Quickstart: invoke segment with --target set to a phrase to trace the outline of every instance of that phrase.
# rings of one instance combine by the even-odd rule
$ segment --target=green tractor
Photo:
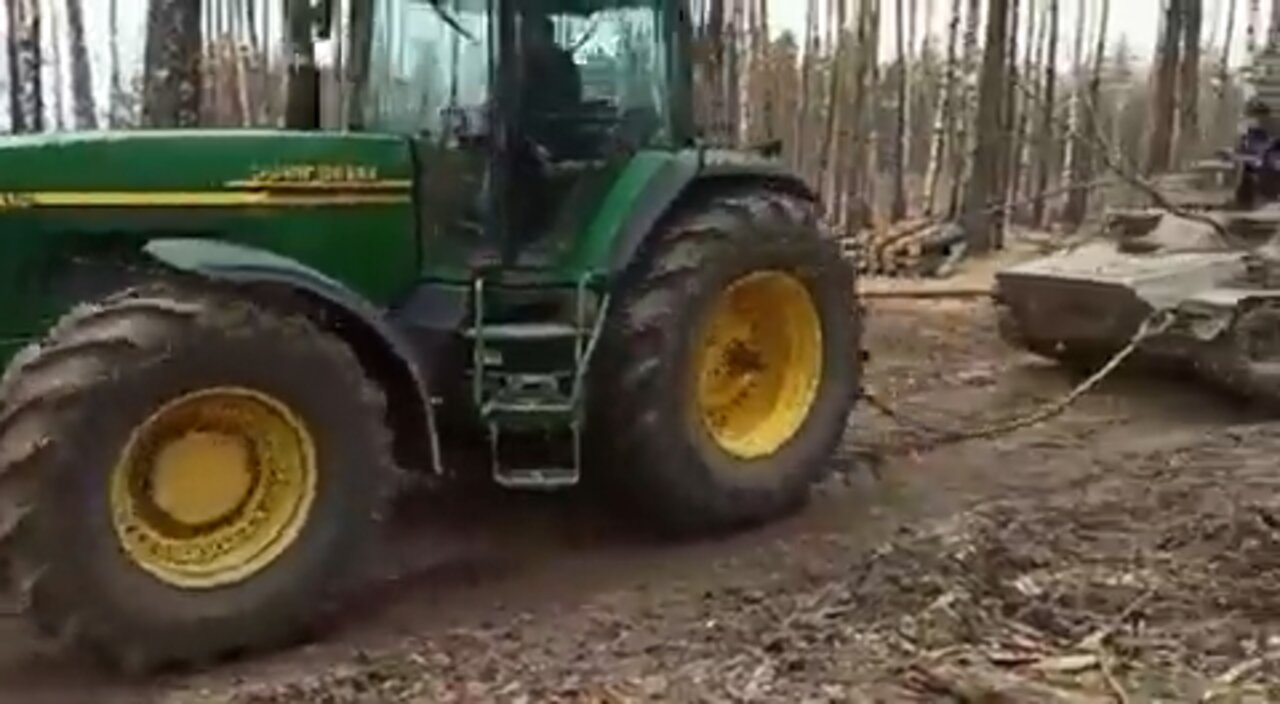
[[[2,138],[0,142],[0,339],[7,366],[0,387],[0,565],[18,605],[44,633],[130,671],[189,666],[297,642],[352,585],[396,490],[412,472],[441,481],[466,477],[481,452],[480,475],[513,490],[557,490],[590,483],[668,537],[734,530],[778,518],[803,506],[839,442],[860,389],[860,323],[851,268],[821,229],[816,194],[763,150],[731,152],[701,145],[693,128],[690,10],[675,0],[384,0],[322,3],[316,26],[341,43],[347,59],[317,112],[340,115],[311,129],[151,131]]]

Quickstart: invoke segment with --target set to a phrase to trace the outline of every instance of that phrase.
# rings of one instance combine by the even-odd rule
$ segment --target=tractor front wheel
[[[803,506],[814,483],[825,475],[858,393],[860,367],[860,324],[852,271],[834,244],[819,235],[811,202],[765,189],[729,191],[680,210],[622,279],[602,340],[591,393],[595,438],[608,452],[598,466],[607,467],[608,481],[660,531],[679,534],[732,529],[770,520]]]
[[[300,637],[364,554],[394,478],[382,398],[344,342],[304,319],[223,295],[166,289],[128,292],[72,311],[42,342],[19,355],[0,384],[0,556],[24,607],[48,636],[85,646],[130,672],[203,663],[240,652],[280,645]]]

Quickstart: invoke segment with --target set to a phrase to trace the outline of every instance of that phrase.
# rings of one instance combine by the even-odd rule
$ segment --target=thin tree
[[[121,63],[119,27],[119,0],[110,0],[108,7],[108,36],[110,63],[111,69],[108,104],[108,124],[113,127],[119,126],[124,120],[124,111],[125,91],[123,83],[123,72]]]
[[[1039,137],[1036,158],[1036,168],[1034,198],[1032,208],[1032,220],[1035,225],[1043,225],[1045,221],[1046,203],[1057,133],[1056,114],[1057,92],[1057,73],[1056,64],[1059,42],[1060,0],[1048,0],[1047,45],[1043,59],[1044,81],[1039,119]]]
[[[1019,109],[1022,75],[1018,64],[1021,5],[1020,0],[1011,0],[1009,7],[1005,71],[1007,76],[1000,136],[1001,143],[999,151],[1002,158],[999,164],[996,186],[1000,199],[1008,201],[1010,184],[1014,170],[1012,161],[1017,155],[1016,148],[1015,127]],[[1005,210],[1000,213],[1000,226],[996,228],[994,247],[1003,249],[1005,229],[1010,220],[1010,210]]]
[[[42,69],[48,67],[53,81],[49,91],[53,100],[50,109],[52,120],[52,126],[55,131],[63,131],[66,125],[65,120],[66,115],[65,102],[66,87],[65,74],[66,62],[64,61],[63,48],[61,40],[64,35],[58,3],[53,3],[45,7],[47,26],[49,37],[47,44],[49,54]]]
[[[987,25],[978,93],[978,106],[974,126],[977,145],[971,162],[971,175],[966,185],[963,219],[972,251],[980,253],[988,251],[998,242],[997,221],[990,210],[1000,198],[999,181],[1002,160],[1004,101],[1007,95],[1007,77],[1008,25],[1010,14],[1010,0],[991,0],[988,9]]]
[[[894,152],[892,164],[892,199],[889,218],[892,223],[905,218],[907,209],[906,194],[907,125],[909,70],[909,59],[906,38],[906,14],[904,10],[904,0],[895,0],[896,49],[898,54]]]
[[[1100,13],[1087,88],[1085,92],[1085,109],[1082,116],[1082,130],[1084,135],[1094,135],[1103,134],[1098,124],[1102,77],[1106,54],[1106,40],[1109,28],[1110,0],[1100,0]],[[1063,219],[1068,229],[1074,230],[1083,222],[1088,206],[1089,190],[1083,186],[1093,180],[1097,157],[1092,139],[1085,139],[1078,144],[1079,152],[1072,178]]]
[[[43,98],[44,92],[42,80],[41,21],[40,4],[35,0],[6,0],[9,33],[7,44],[10,95],[9,108],[12,132],[17,133],[43,131],[45,114]]]
[[[1260,21],[1260,0],[1247,0],[1246,23],[1246,52],[1251,58],[1258,48],[1257,36],[1258,32],[1258,25]]]
[[[939,108],[935,114],[928,166],[926,170],[925,205],[925,215],[933,216],[937,204],[938,194],[944,163],[948,152],[950,129],[953,123],[960,75],[958,48],[962,15],[961,0],[952,0],[949,20]]]
[[[1181,0],[1165,0],[1151,103],[1151,120],[1144,173],[1149,175],[1165,171],[1170,167],[1172,158],[1173,135],[1176,123],[1177,81],[1180,62],[1180,45],[1183,34],[1182,25],[1183,14]]]
[[[181,127],[198,125],[201,113],[201,74],[203,41],[202,20],[203,0],[151,0],[147,18],[143,112],[143,122],[150,127]]]
[[[841,67],[843,56],[844,43],[841,39],[846,21],[844,0],[833,0],[828,8],[831,14],[828,19],[831,37],[830,42],[830,53],[829,82],[826,100],[827,111],[822,144],[819,150],[818,182],[827,188],[829,196],[834,197],[837,186],[835,174],[840,169],[832,167],[839,163],[838,156],[839,143],[837,139],[840,118],[842,111],[845,77]]]
[[[320,120],[320,79],[313,32],[313,12],[310,0],[286,0],[289,64],[286,107],[286,126],[293,129],[314,129]]]
[[[1178,145],[1177,154],[1180,161],[1194,158],[1201,139],[1199,114],[1201,57],[1200,47],[1203,19],[1203,0],[1182,0],[1182,40],[1183,44],[1178,91]]]
[[[951,166],[952,181],[951,186],[950,211],[953,215],[959,212],[962,206],[962,190],[970,175],[972,150],[970,145],[971,135],[969,131],[973,125],[978,109],[978,92],[974,88],[977,81],[979,48],[978,33],[981,26],[981,0],[969,0],[966,16],[962,65],[963,79],[955,139],[952,143]],[[1006,4],[1001,0],[996,0],[1003,8]]]
[[[1227,10],[1226,27],[1223,40],[1221,57],[1218,68],[1218,82],[1217,87],[1220,116],[1225,117],[1227,109],[1227,99],[1230,80],[1230,64],[1234,39],[1234,34],[1237,4],[1237,0],[1228,0]],[[1276,2],[1273,7],[1280,9],[1280,2]]]
[[[66,0],[67,27],[71,67],[71,87],[73,102],[74,125],[79,129],[96,129],[98,124],[94,97],[91,67],[86,44],[84,14],[82,0]]]
[[[1020,75],[1018,80],[1021,87],[1013,98],[1022,106],[1017,112],[1013,134],[1014,142],[1010,150],[1009,176],[1006,199],[1016,201],[1022,197],[1025,166],[1030,156],[1030,117],[1039,95],[1036,61],[1042,51],[1044,23],[1038,16],[1039,4],[1037,0],[1029,0],[1026,23],[1026,40],[1024,44]],[[1007,214],[1011,217],[1016,213],[1011,212]]]
[[[1076,162],[1085,140],[1081,122],[1083,93],[1086,87],[1085,68],[1086,59],[1084,55],[1087,21],[1087,0],[1077,0],[1076,5],[1077,10],[1075,31],[1073,35],[1071,79],[1067,125],[1068,131],[1060,181],[1064,186],[1070,186],[1078,169]]]

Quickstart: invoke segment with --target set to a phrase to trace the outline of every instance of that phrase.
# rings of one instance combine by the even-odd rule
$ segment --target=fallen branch
[[[1221,695],[1244,679],[1251,676],[1271,664],[1280,663],[1280,649],[1276,649],[1241,662],[1214,678],[1212,685],[1202,698],[1201,702],[1209,702]]]

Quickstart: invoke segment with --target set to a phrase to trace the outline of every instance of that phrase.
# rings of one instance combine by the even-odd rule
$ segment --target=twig
[[[1241,680],[1252,675],[1270,664],[1280,662],[1280,648],[1263,654],[1259,656],[1242,661],[1221,674],[1213,680],[1213,685],[1205,695],[1201,698],[1201,702],[1208,702],[1220,694],[1223,690],[1234,686]]]
[[[1130,699],[1126,691],[1115,676],[1112,666],[1110,655],[1105,648],[1101,648],[1098,655],[1099,669],[1105,682],[1114,695],[1119,704],[1130,704]]]
[[[1155,589],[1151,588],[1145,591],[1135,599],[1105,625],[1081,640],[1077,647],[1081,649],[1095,651],[1102,647],[1106,640],[1127,621],[1150,601],[1155,596]]]

